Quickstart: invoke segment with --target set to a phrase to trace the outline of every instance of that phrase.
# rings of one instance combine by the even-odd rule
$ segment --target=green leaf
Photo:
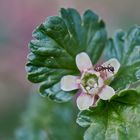
[[[77,122],[80,126],[85,127],[89,126],[85,133],[84,138],[84,140],[131,140],[135,139],[136,140],[140,139],[140,132],[139,134],[140,126],[140,93],[139,93],[135,90],[127,90],[119,93],[114,96],[111,101],[106,101],[100,100],[97,107],[93,107],[88,110],[83,111],[79,113],[78,117]]]
[[[64,103],[61,104],[55,103],[49,100],[48,99],[46,103],[46,99],[42,98],[36,94],[32,93],[30,97],[29,103],[27,107],[28,107],[22,116],[22,118],[21,125],[16,129],[15,138],[12,140],[67,140],[81,140],[83,135],[84,129],[79,127],[75,122],[77,111],[72,104],[72,102],[67,103],[63,104]]]
[[[135,26],[132,28],[126,33],[122,31],[117,31],[113,39],[110,39],[107,44],[106,55],[108,59],[111,58],[117,58],[121,64],[121,67],[114,80],[111,84],[111,85],[114,89],[119,90],[126,88],[128,88],[135,82],[139,81],[140,79],[140,28],[139,26]]]
[[[87,52],[91,58],[93,63],[96,63],[100,57],[104,49],[107,37],[104,23],[96,14],[89,10],[85,11],[82,17],[79,14],[75,9],[70,8],[66,9],[62,8],[60,11],[60,16],[55,16],[49,17],[39,26],[34,30],[33,34],[33,38],[29,44],[29,48],[31,52],[29,53],[28,58],[28,62],[26,68],[28,74],[28,78],[31,82],[36,83],[40,83],[40,91],[43,96],[47,96],[56,101],[62,102],[63,101],[67,101],[72,98],[73,95],[77,90],[70,92],[65,92],[60,89],[60,82],[61,78],[65,75],[79,75],[80,73],[76,66],[75,59],[76,55],[81,52]]]

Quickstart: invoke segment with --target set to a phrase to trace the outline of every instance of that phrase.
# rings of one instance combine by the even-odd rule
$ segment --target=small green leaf
[[[65,92],[60,89],[60,82],[61,78],[65,75],[79,75],[80,73],[77,67],[75,62],[75,58],[77,54],[83,51],[88,53],[91,58],[93,63],[96,63],[100,57],[104,49],[107,37],[104,23],[96,14],[89,10],[87,10],[84,14],[82,18],[75,9],[70,8],[66,9],[62,8],[60,11],[60,16],[55,16],[49,17],[39,26],[34,30],[33,35],[34,39],[29,43],[29,48],[31,52],[29,53],[28,58],[28,62],[26,66],[26,69],[28,73],[28,78],[31,82],[36,83],[41,83],[40,87],[40,91],[43,96],[47,96],[56,101],[62,102],[63,101],[68,101],[72,97],[76,90],[69,92]]]
[[[131,140],[135,139],[136,140],[140,139],[140,132],[139,134],[140,126],[140,93],[136,92],[136,90],[127,90],[119,93],[114,96],[111,101],[105,101],[101,100],[98,104],[98,106],[90,108],[89,110],[82,111],[78,116],[77,123],[83,127],[85,127],[89,126],[85,133],[84,138],[84,140]]]
[[[110,39],[107,44],[106,55],[108,59],[111,58],[117,58],[121,64],[121,67],[114,80],[111,84],[111,85],[114,89],[119,90],[130,87],[132,83],[139,81],[140,79],[140,27],[138,26],[134,26],[134,27],[130,29],[128,33],[122,32],[124,31],[119,31],[115,34],[114,39]]]

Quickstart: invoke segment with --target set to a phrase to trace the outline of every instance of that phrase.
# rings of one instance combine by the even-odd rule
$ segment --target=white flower
[[[99,99],[105,100],[109,100],[115,93],[114,89],[112,87],[108,86],[106,80],[107,82],[109,78],[110,79],[117,73],[120,66],[120,64],[117,59],[113,58],[109,60],[101,65],[97,66],[93,66],[91,61],[88,55],[84,52],[82,52],[76,56],[76,64],[81,73],[80,78],[79,76],[67,75],[61,78],[61,89],[65,91],[69,91],[77,89],[80,89],[80,93],[81,92],[77,99],[77,105],[80,110],[84,110],[89,108],[90,106],[95,105],[96,101]]]

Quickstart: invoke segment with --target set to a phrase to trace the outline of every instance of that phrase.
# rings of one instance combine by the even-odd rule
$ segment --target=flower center
[[[94,94],[96,92],[98,85],[98,77],[96,75],[89,72],[85,72],[85,74],[84,72],[81,78],[81,85],[84,92],[90,94]]]
[[[87,80],[87,86],[92,87],[97,87],[97,84],[94,78],[91,78]]]

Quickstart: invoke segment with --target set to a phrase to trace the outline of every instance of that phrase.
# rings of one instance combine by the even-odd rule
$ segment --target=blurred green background
[[[28,48],[27,45],[31,38],[31,34],[34,28],[46,19],[46,17],[58,14],[60,7],[72,7],[78,9],[79,12],[81,13],[87,9],[91,9],[96,12],[99,16],[101,16],[104,20],[106,22],[107,28],[110,37],[117,28],[126,30],[131,27],[133,24],[140,24],[140,0],[0,0],[0,140],[8,140],[13,138],[15,134],[15,130],[17,134],[17,137],[13,139],[22,139],[22,137],[19,136],[20,130],[21,129],[20,126],[24,126],[23,129],[29,133],[30,131],[28,129],[32,127],[25,125],[30,123],[35,113],[39,113],[38,110],[41,110],[37,108],[41,108],[42,109],[41,112],[45,112],[47,110],[48,114],[45,114],[45,118],[47,116],[48,121],[44,123],[44,121],[42,122],[39,121],[39,124],[47,124],[48,125],[47,128],[52,127],[52,129],[58,129],[60,128],[58,126],[54,127],[53,123],[50,123],[49,119],[49,113],[51,109],[53,110],[52,107],[55,109],[56,108],[55,112],[51,113],[50,117],[51,121],[54,116],[51,115],[55,114],[58,115],[58,117],[61,117],[61,121],[63,121],[64,116],[59,116],[59,113],[57,114],[57,110],[59,112],[63,111],[61,110],[61,106],[65,106],[64,104],[63,105],[59,105],[58,109],[56,108],[57,104],[50,103],[50,101],[47,101],[43,99],[40,96],[34,97],[37,94],[37,90],[33,90],[34,89],[33,84],[26,80],[25,63],[26,63],[26,57],[28,53]],[[67,127],[67,125],[70,125],[68,130],[71,135],[71,137],[69,137],[69,140],[77,139],[76,140],[81,140],[82,130],[74,125],[74,122],[69,124],[66,124],[64,120],[64,126],[60,126],[62,131],[57,132],[54,135],[58,137],[56,140],[62,140],[61,136],[59,138],[58,133],[63,133],[63,131],[66,130],[63,127]],[[71,107],[69,107],[69,105],[66,104],[66,107],[68,107],[68,112],[66,113],[66,116],[69,114],[74,118],[68,121],[75,121],[76,111],[75,111],[75,107],[73,107],[71,102]],[[43,107],[36,107],[36,104],[34,108],[34,105],[30,105],[29,102],[32,102],[32,104],[34,104],[34,102],[39,102],[42,105],[47,106],[46,108]],[[74,127],[74,131],[80,130],[79,135],[76,134],[71,131],[71,127]],[[23,140],[35,140],[35,138],[31,137],[28,139],[23,136]],[[22,112],[26,112],[24,115],[22,115]],[[37,140],[43,140],[43,139],[37,138]],[[68,137],[68,131],[67,134],[65,136]],[[34,93],[31,96],[30,93]],[[29,116],[29,120],[26,121]],[[40,127],[38,125],[34,127]],[[24,129],[27,126],[27,130]],[[41,135],[44,135],[44,133],[41,133]],[[44,102],[49,102],[44,104]],[[46,129],[46,127],[43,127],[44,129]],[[32,100],[35,98],[35,101]],[[53,137],[52,140],[55,140]],[[32,115],[30,111],[32,111]],[[37,116],[37,117],[41,117],[41,116]],[[49,109],[48,106],[50,106]],[[58,124],[61,125],[61,123]]]

